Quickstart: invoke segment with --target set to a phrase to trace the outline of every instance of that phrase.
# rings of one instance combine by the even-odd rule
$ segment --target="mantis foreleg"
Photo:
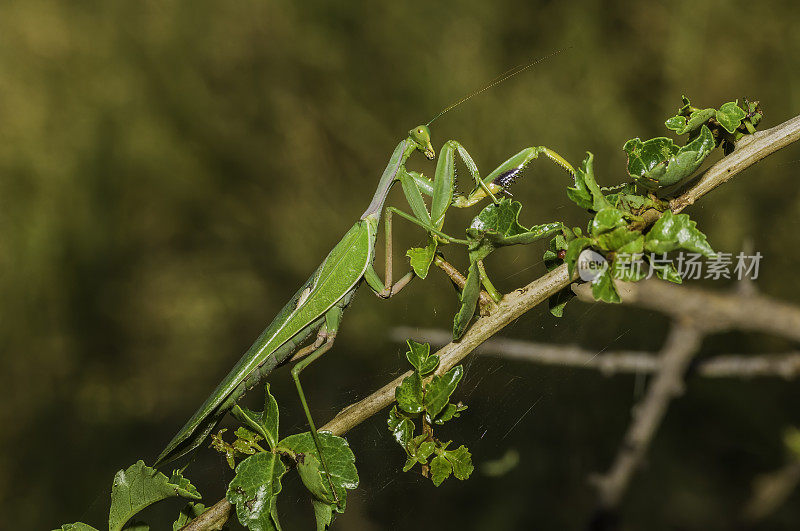
[[[537,159],[540,154],[546,157],[561,168],[567,171],[571,176],[575,176],[575,170],[561,155],[544,146],[526,148],[508,159],[481,181],[481,185],[467,196],[461,196],[454,198],[453,205],[459,208],[469,207],[488,195],[492,197],[488,192],[499,193],[514,183],[526,166],[533,160]]]
[[[574,177],[575,169],[560,155],[554,151],[544,146],[530,147],[524,149],[501,164],[484,179],[479,178],[477,168],[465,148],[457,142],[451,140],[443,146],[441,159],[449,151],[455,150],[464,162],[476,183],[475,189],[468,195],[458,195],[452,198],[451,205],[458,208],[465,208],[475,204],[485,197],[489,197],[495,202],[494,194],[499,193],[515,182],[524,168],[533,160],[537,159],[539,155],[543,155]],[[407,172],[422,193],[432,196],[435,188],[435,182],[416,172]],[[452,171],[453,176],[438,173],[438,164],[436,179],[441,178],[445,182],[453,182],[454,176],[454,167],[448,161],[441,167],[449,173]]]

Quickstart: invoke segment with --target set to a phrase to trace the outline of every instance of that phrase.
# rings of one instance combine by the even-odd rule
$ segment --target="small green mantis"
[[[277,367],[292,360],[303,358],[290,370],[323,468],[330,478],[317,433],[300,380],[300,375],[304,369],[332,348],[345,309],[363,280],[380,298],[388,298],[398,293],[415,276],[411,270],[396,283],[392,282],[392,212],[426,229],[432,239],[440,243],[468,243],[442,233],[445,214],[450,206],[461,208],[472,206],[487,197],[497,203],[495,195],[511,185],[528,163],[542,154],[570,172],[572,168],[562,157],[545,147],[529,147],[510,158],[482,180],[470,154],[457,141],[449,140],[443,145],[432,181],[419,173],[407,170],[404,164],[417,150],[431,160],[435,158],[429,126],[432,121],[413,128],[396,147],[381,177],[369,206],[303,285],[298,290],[203,404],[173,438],[156,460],[157,466],[181,457],[197,448],[244,394]],[[385,281],[381,280],[373,266],[379,222],[389,190],[399,180],[413,215],[388,206],[385,220],[386,246]],[[476,185],[469,195],[454,194],[456,155],[463,161]],[[310,345],[299,347],[315,332],[316,336]],[[466,98],[440,112],[435,119],[467,99]],[[422,194],[432,197],[429,211]]]

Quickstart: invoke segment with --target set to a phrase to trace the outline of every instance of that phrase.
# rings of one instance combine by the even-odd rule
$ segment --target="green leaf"
[[[688,114],[691,112],[692,108],[690,100],[684,95],[682,95],[682,105],[680,109],[679,107],[678,113],[683,115]]]
[[[708,127],[704,125],[700,130],[700,134],[690,142],[680,148],[675,156],[669,160],[664,174],[658,179],[660,186],[669,186],[679,182],[685,178],[691,176],[700,166],[705,159],[711,152],[715,148],[716,144],[714,137]]]
[[[741,125],[742,121],[746,116],[745,111],[738,106],[738,101],[724,103],[716,113],[716,119],[724,129],[730,133],[734,133],[737,128]]]
[[[463,367],[460,365],[454,367],[442,376],[435,375],[425,387],[424,400],[424,406],[430,418],[435,418],[445,407],[448,403],[451,396],[457,386],[463,375]]]
[[[225,441],[223,437],[225,432],[227,431],[227,428],[223,428],[216,433],[211,433],[211,443],[209,447],[225,455],[228,464],[233,471],[236,465],[235,461],[236,451],[233,445]]]
[[[595,215],[590,226],[590,231],[592,235],[596,237],[604,233],[619,227],[623,227],[627,224],[624,219],[624,214],[618,209],[611,207],[600,209]]]
[[[429,356],[422,365],[419,369],[420,375],[424,376],[434,371],[438,367],[439,363],[439,356],[434,354]]]
[[[287,469],[279,457],[271,452],[261,452],[242,460],[236,468],[236,475],[229,485],[226,495],[228,501],[236,506],[236,512],[239,522],[244,526],[253,531],[275,531],[279,529],[279,525],[274,517],[277,496],[282,489],[281,480]]]
[[[678,214],[674,215],[668,209],[652,227],[645,238],[645,249],[650,252],[661,253],[668,252],[679,249],[684,249],[692,252],[696,252],[711,258],[715,253],[709,244],[705,235],[697,229],[696,222],[692,221],[687,214]]]
[[[419,370],[419,368],[429,355],[430,351],[430,345],[427,343],[420,343],[408,338],[407,343],[409,349],[406,353],[407,360],[415,369]]]
[[[204,512],[207,508],[201,503],[189,502],[187,506],[182,509],[179,514],[178,519],[174,522],[172,527],[173,531],[178,531]]]
[[[669,119],[665,123],[666,127],[676,132],[676,134],[681,135],[697,130],[699,128],[709,120],[715,117],[716,111],[711,108],[693,111],[688,119],[684,116],[675,116]]]
[[[491,204],[484,208],[472,221],[466,232],[469,243],[470,261],[482,260],[498,247],[521,244],[529,244],[563,230],[563,224],[559,222],[543,224],[527,228],[519,223],[518,219],[522,206],[519,202],[503,197],[498,204]]]
[[[611,268],[605,268],[600,274],[599,276],[592,281],[592,294],[595,299],[609,303],[620,303],[621,300],[613,282]]]
[[[416,455],[417,452],[420,445],[426,441],[430,437],[426,434],[422,434],[414,437],[410,442],[408,448],[412,455]]]
[[[617,190],[617,193],[607,195],[607,197],[614,207],[628,214],[636,215],[647,209],[651,209],[664,210],[668,204],[656,198],[651,194],[645,195],[641,195],[635,183],[628,183]]]
[[[670,158],[676,154],[679,148],[671,139],[664,137],[658,137],[643,142],[638,138],[631,139],[624,144],[623,149],[628,157],[628,174],[645,187],[652,189],[658,188],[659,184],[658,179],[665,169]]]
[[[419,373],[416,370],[413,374],[403,379],[401,383],[395,390],[395,397],[400,408],[405,411],[412,414],[419,413],[423,410],[423,404],[422,381]]]
[[[431,479],[435,486],[439,486],[446,479],[450,476],[453,471],[452,463],[442,455],[438,455],[432,460],[430,466]]]
[[[437,246],[437,241],[431,237],[429,243],[426,247],[419,248],[419,247],[412,248],[407,251],[406,255],[410,260],[410,264],[416,276],[422,279],[425,279],[428,273],[430,267],[435,257]]]
[[[326,432],[318,432],[320,442],[338,500],[337,505],[330,490],[329,480],[320,463],[319,456],[310,431],[286,437],[278,445],[297,454],[303,454],[303,458],[298,463],[298,471],[305,486],[318,501],[331,505],[334,512],[343,513],[346,506],[347,489],[351,490],[358,487],[359,479],[355,464],[355,457],[346,440]]]
[[[75,523],[71,523],[62,525],[59,531],[98,531],[97,529],[84,523],[77,522]]]
[[[131,517],[150,505],[166,498],[177,496],[199,499],[200,495],[197,491],[183,476],[176,472],[173,476],[180,483],[174,484],[162,473],[146,465],[141,460],[126,469],[118,471],[114,478],[111,496],[111,506],[109,516],[109,531],[118,531],[122,529]]]
[[[565,307],[569,301],[573,299],[575,295],[570,286],[559,291],[550,297],[548,299],[548,309],[551,314],[556,317],[562,317]]]
[[[428,439],[429,435],[424,434],[414,438],[408,446],[407,448],[408,456],[403,468],[403,472],[406,472],[413,468],[417,463],[426,464],[429,458],[437,449],[437,443]]]
[[[567,188],[567,197],[581,208],[587,210],[591,210],[593,205],[593,198],[587,187],[583,178],[579,178],[580,173],[576,173],[575,186]]]
[[[544,263],[547,270],[550,271],[563,263],[563,257],[566,251],[568,244],[565,234],[573,238],[575,238],[567,228],[561,233],[555,235],[549,242],[548,247],[543,256]]]
[[[453,337],[454,341],[460,339],[466,330],[475,312],[480,293],[480,275],[477,262],[473,261],[470,265],[465,285],[460,295],[460,305],[459,310],[454,318]]]
[[[576,263],[583,249],[590,246],[592,242],[592,239],[585,237],[580,237],[571,241],[566,251],[565,257],[564,259],[568,266],[568,273],[571,279]]]
[[[465,446],[462,445],[455,450],[445,452],[444,455],[451,465],[453,474],[458,480],[466,480],[474,470],[471,458],[471,454]]]
[[[439,355],[430,355],[430,345],[427,343],[419,343],[409,339],[407,342],[410,350],[406,352],[406,356],[409,362],[421,376],[423,376],[435,370],[439,363]]]
[[[548,249],[544,252],[543,256],[543,260],[547,271],[551,271],[563,263],[563,260],[559,256],[559,252]]]
[[[406,449],[409,442],[413,436],[414,426],[412,420],[404,416],[397,411],[397,406],[393,406],[390,412],[387,420],[387,424],[395,439],[402,448]]]
[[[682,279],[674,264],[670,263],[671,264],[663,266],[655,269],[656,274],[658,278],[674,283],[678,284],[682,284]]]
[[[670,138],[660,137],[643,142],[638,138],[627,141],[623,148],[628,157],[628,173],[640,185],[650,190],[675,184],[694,173],[715,146],[715,139],[707,126],[703,125],[698,136],[694,140],[682,147],[676,146]]]
[[[427,343],[418,343],[409,339],[407,342],[410,350],[406,352],[406,356],[410,364],[423,376],[433,371],[438,366],[439,360],[438,355],[430,355],[430,345]]]
[[[195,486],[191,483],[189,479],[184,477],[180,470],[174,470],[168,482],[175,487],[178,495],[182,497],[194,499],[200,499],[201,495]]]
[[[243,427],[238,427],[235,432],[236,437],[237,437],[231,445],[234,450],[234,454],[252,455],[263,450],[258,443],[260,441],[264,439],[261,436]]]
[[[615,251],[625,253],[642,253],[645,240],[640,231],[635,231],[629,230],[627,226],[622,226],[597,236],[596,241],[598,246],[602,249],[608,251]]]
[[[758,106],[760,102],[756,101],[750,101],[745,98],[743,102],[745,107],[746,112],[749,117],[745,121],[745,125],[749,133],[753,133],[763,117],[763,114]]]
[[[333,518],[333,506],[329,504],[316,499],[312,499],[312,504],[315,516],[317,531],[326,531],[332,522]]]
[[[598,211],[611,205],[605,197],[595,179],[593,171],[593,154],[587,151],[587,157],[583,160],[581,165],[576,171],[574,183],[574,187],[567,189],[567,196],[580,207],[589,210]]]
[[[461,412],[467,409],[467,406],[461,405],[460,403],[458,404],[449,403],[434,420],[434,424],[441,425],[450,420],[454,418],[458,418]]]
[[[678,132],[678,134],[684,134],[681,132],[685,126],[687,121],[685,116],[674,116],[669,118],[665,122],[665,126],[669,129]]]
[[[432,441],[427,441],[420,444],[415,454],[415,456],[418,462],[423,464],[427,463],[428,459],[434,452],[436,448],[436,443]]]
[[[256,412],[236,405],[232,410],[234,417],[247,426],[261,435],[267,442],[270,448],[274,449],[278,440],[279,414],[277,402],[270,392],[270,383],[265,384],[265,401],[264,410],[260,412]]]

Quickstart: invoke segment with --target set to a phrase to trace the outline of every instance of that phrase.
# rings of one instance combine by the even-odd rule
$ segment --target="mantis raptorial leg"
[[[446,144],[440,157],[441,161],[446,149],[456,150],[469,170],[476,183],[474,190],[466,195],[455,195],[450,206],[458,208],[464,208],[472,206],[487,196],[495,202],[494,194],[502,192],[515,182],[530,162],[542,155],[574,177],[576,171],[563,157],[551,149],[544,146],[529,147],[522,150],[502,163],[485,178],[480,179],[475,165],[468,153],[458,142],[450,141],[450,147]],[[413,179],[421,192],[429,196],[433,195],[434,186],[433,181],[416,172],[408,172],[409,176]]]

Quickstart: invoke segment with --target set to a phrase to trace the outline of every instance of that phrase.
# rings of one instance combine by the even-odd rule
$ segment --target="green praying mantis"
[[[496,195],[513,183],[523,169],[541,154],[572,173],[572,167],[560,155],[543,146],[526,148],[507,160],[482,180],[477,166],[465,148],[453,139],[445,142],[440,153],[433,180],[405,168],[407,160],[418,151],[432,161],[436,156],[429,127],[432,121],[409,130],[407,137],[396,146],[380,179],[369,206],[303,285],[297,291],[213,392],[173,438],[156,460],[155,467],[179,458],[198,448],[244,394],[262,380],[275,368],[292,360],[298,359],[291,372],[324,472],[330,477],[317,432],[300,380],[302,371],[332,348],[346,308],[363,281],[379,297],[388,298],[398,293],[415,276],[411,270],[395,283],[392,279],[392,213],[396,214],[424,228],[432,239],[439,243],[468,244],[442,232],[445,214],[449,207],[466,208],[488,198],[497,203]],[[389,191],[396,182],[400,182],[413,215],[391,207],[385,209],[386,258],[384,280],[380,278],[373,265],[379,223]],[[456,156],[462,160],[475,183],[475,188],[467,195],[456,194],[454,190]],[[498,82],[497,81],[442,111],[434,119]],[[315,333],[315,339],[305,347],[300,346]],[[430,196],[430,210],[422,195]]]

